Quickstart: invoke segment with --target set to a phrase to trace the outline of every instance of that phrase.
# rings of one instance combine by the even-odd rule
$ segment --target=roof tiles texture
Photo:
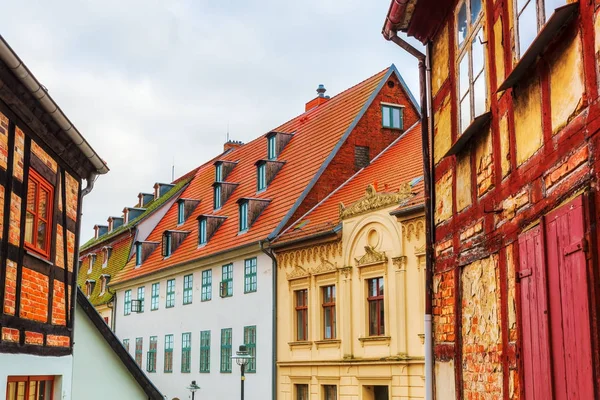
[[[275,241],[281,243],[288,241],[304,238],[323,232],[331,231],[341,222],[339,216],[339,207],[341,202],[347,207],[364,197],[368,185],[373,185],[378,192],[397,192],[402,185],[413,181],[412,192],[415,196],[398,207],[405,208],[422,202],[424,191],[422,179],[423,173],[421,138],[421,124],[417,123],[394,142],[366,167],[359,171],[306,214],[292,224]]]
[[[310,194],[307,189],[320,171],[347,139],[345,135],[357,122],[359,118],[382,88],[387,89],[386,80],[392,78],[401,83],[405,102],[410,104],[411,119],[418,118],[416,107],[406,86],[393,66],[331,98],[327,103],[306,112],[274,129],[275,132],[293,133],[293,138],[276,158],[286,163],[265,190],[257,193],[255,162],[266,158],[267,140],[264,135],[222,156],[220,160],[235,161],[237,165],[226,178],[227,182],[239,184],[232,195],[219,210],[213,210],[213,184],[215,180],[215,166],[206,164],[199,168],[187,188],[181,193],[181,197],[200,200],[199,204],[183,224],[177,226],[177,208],[175,203],[149,236],[148,241],[161,242],[164,231],[171,230],[191,232],[177,249],[167,258],[163,257],[160,245],[145,260],[140,267],[136,267],[133,257],[121,272],[112,280],[116,283],[151,274],[166,268],[183,264],[242,246],[250,245],[266,238],[284,224],[286,216],[290,218],[295,205],[302,203],[302,195]],[[237,200],[241,198],[257,198],[270,200],[269,204],[246,232],[238,233],[238,207]],[[206,214],[228,217],[205,245],[198,247],[198,229],[197,216]],[[386,132],[386,139],[388,145],[397,136],[398,132]],[[350,174],[338,177],[343,182]],[[312,199],[311,207],[320,199]],[[380,121],[376,132],[382,131]],[[378,111],[379,103],[374,106]]]

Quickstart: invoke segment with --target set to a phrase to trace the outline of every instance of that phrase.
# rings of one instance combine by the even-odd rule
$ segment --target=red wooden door
[[[521,289],[522,321],[522,345],[524,366],[525,392],[527,400],[545,400],[552,399],[548,313],[546,284],[547,280],[544,259],[543,233],[540,225],[520,235],[519,240],[519,274]]]
[[[584,218],[582,196],[574,200],[549,214],[545,219],[549,301],[551,329],[551,346],[554,392],[556,400],[594,399],[591,341],[586,259],[585,255]]]

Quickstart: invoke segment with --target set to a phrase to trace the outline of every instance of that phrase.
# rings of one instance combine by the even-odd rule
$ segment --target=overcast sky
[[[135,205],[139,191],[151,192],[154,182],[171,182],[171,169],[174,159],[176,176],[181,175],[221,152],[229,124],[230,138],[247,142],[303,112],[305,103],[316,96],[317,85],[322,82],[332,96],[394,63],[418,99],[418,73],[416,61],[395,45],[385,40],[380,33],[390,0],[64,0],[22,0],[3,2],[1,33],[101,157],[107,161],[111,171],[97,180],[94,190],[83,202],[82,242],[92,236],[94,223],[106,223],[108,215],[120,215],[125,206]]]

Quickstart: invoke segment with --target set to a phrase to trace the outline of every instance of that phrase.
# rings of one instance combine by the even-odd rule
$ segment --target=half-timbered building
[[[595,399],[600,395],[600,365],[598,331],[598,237],[595,231],[598,211],[600,104],[599,89],[600,1],[530,0],[393,0],[384,25],[383,35],[420,59],[423,91],[427,87],[428,128],[432,153],[426,166],[431,169],[428,230],[433,236],[429,250],[434,262],[430,268],[428,314],[433,315],[433,356],[430,361],[428,394],[438,399]],[[396,33],[404,32],[426,44],[427,56],[421,55]]]

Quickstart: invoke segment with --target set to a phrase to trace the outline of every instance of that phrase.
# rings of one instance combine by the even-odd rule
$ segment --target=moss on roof
[[[96,259],[90,270],[89,261],[91,259],[86,257],[78,273],[78,286],[81,287],[82,291],[87,294],[85,285],[87,280],[92,280],[96,282],[88,300],[95,306],[108,303],[114,295],[107,290],[101,294],[102,287],[102,283],[101,279],[102,275],[112,276],[123,268],[126,264],[129,258],[133,241],[133,236],[126,236],[118,242],[107,244],[113,246],[106,266],[103,268],[103,251],[87,254],[96,254]]]
[[[193,177],[188,174],[185,178],[178,181],[175,186],[162,196],[157,199],[150,202],[147,206],[145,212],[125,225],[119,227],[111,232],[104,235],[96,239],[92,238],[80,247],[80,251],[84,251],[94,246],[96,246],[109,240],[117,236],[140,222],[184,188],[191,179]]]

